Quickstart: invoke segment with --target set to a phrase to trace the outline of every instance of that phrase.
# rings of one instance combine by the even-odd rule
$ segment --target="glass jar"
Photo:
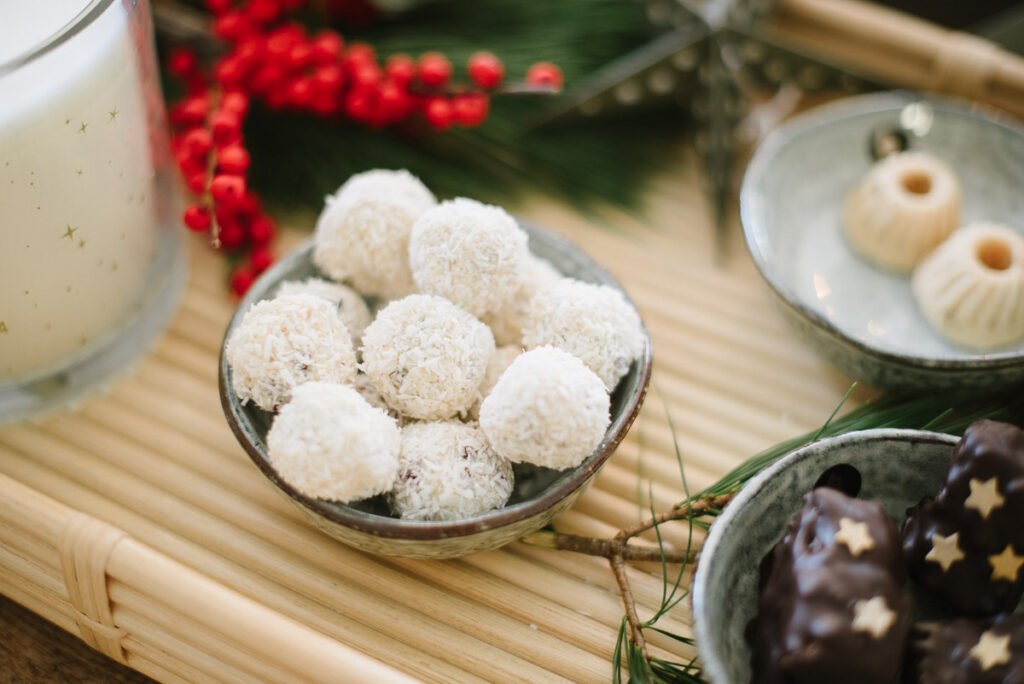
[[[67,405],[129,365],[168,323],[184,283],[184,256],[178,223],[180,209],[156,65],[150,9],[147,0],[55,0],[8,3],[0,0],[0,327],[0,424]]]

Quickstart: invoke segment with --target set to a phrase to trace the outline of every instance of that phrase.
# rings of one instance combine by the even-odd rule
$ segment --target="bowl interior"
[[[919,125],[921,135],[910,135],[910,149],[928,152],[949,163],[960,182],[963,198],[961,225],[982,221],[1002,223],[1024,234],[1024,131],[997,121],[981,111],[946,102],[923,99],[911,94],[890,93],[852,98],[805,114],[772,134],[758,150],[744,180],[741,201],[742,217],[752,255],[767,279],[780,295],[807,315],[844,336],[882,352],[928,360],[971,361],[1024,353],[1024,342],[985,355],[951,345],[925,321],[912,296],[909,277],[892,273],[863,260],[847,245],[841,225],[841,210],[845,198],[871,167],[868,142],[871,131],[897,128],[902,123]]]
[[[611,422],[603,440],[591,455],[578,468],[562,471],[515,464],[515,487],[509,502],[505,507],[460,521],[405,521],[391,516],[384,496],[379,496],[349,505],[305,497],[280,478],[269,462],[265,439],[274,415],[251,404],[241,405],[231,388],[230,371],[222,353],[220,363],[222,401],[228,421],[240,442],[260,469],[286,494],[310,510],[333,522],[381,536],[400,538],[442,538],[477,532],[514,522],[550,507],[585,483],[612,453],[638,412],[650,378],[651,352],[649,338],[644,353],[633,365],[611,395]],[[533,254],[548,261],[563,274],[585,281],[622,288],[608,272],[573,244],[541,228],[520,222],[529,235],[529,245]],[[274,296],[283,281],[324,276],[316,269],[311,258],[313,245],[311,239],[263,275],[253,286],[240,304],[226,332],[225,341],[252,303]]]
[[[694,588],[694,607],[698,644],[706,672],[715,684],[747,684],[751,681],[750,662],[751,652],[743,633],[756,612],[760,561],[784,535],[786,527],[802,506],[802,498],[830,468],[843,464],[854,467],[862,479],[858,498],[879,501],[898,524],[904,520],[907,508],[918,503],[922,497],[937,493],[945,479],[956,438],[942,434],[908,430],[883,429],[852,433],[813,444],[789,455],[750,482],[713,525],[700,560]],[[947,614],[944,606],[934,598],[914,592],[915,619],[937,618]]]

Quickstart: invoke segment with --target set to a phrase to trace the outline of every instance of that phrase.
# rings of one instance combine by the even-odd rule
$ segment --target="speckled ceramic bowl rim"
[[[761,494],[767,484],[780,473],[789,469],[801,461],[820,453],[843,447],[850,443],[884,441],[901,441],[948,445],[951,450],[958,442],[960,438],[948,434],[912,429],[881,428],[852,432],[820,440],[796,449],[750,480],[711,526],[710,531],[702,548],[694,580],[692,597],[694,629],[703,669],[711,681],[720,684],[728,682],[725,666],[718,655],[718,649],[704,617],[709,605],[717,598],[708,595],[709,569],[717,549],[725,536],[738,532],[731,531],[733,521],[750,502]]]
[[[221,348],[218,373],[221,404],[228,423],[237,439],[256,466],[286,495],[316,515],[330,522],[382,538],[423,541],[461,537],[499,528],[542,514],[583,486],[594,476],[621,443],[639,412],[647,392],[653,363],[650,337],[644,326],[645,345],[640,358],[636,361],[639,378],[638,388],[627,397],[619,415],[614,417],[601,443],[570,475],[548,487],[537,496],[521,502],[459,521],[409,521],[377,515],[342,506],[332,506],[300,493],[278,476],[265,455],[257,448],[241,414],[241,405],[230,388],[229,371],[224,354],[226,340],[245,312],[269,290],[268,283],[280,281],[293,263],[311,250],[314,241],[310,238],[261,276],[239,304],[227,328]],[[629,302],[634,304],[626,291],[610,273],[585,252],[570,241],[528,222],[519,221],[533,232],[542,233],[544,242],[560,246],[600,276],[602,282],[617,288]]]
[[[1012,123],[1006,115],[996,110],[979,105],[903,91],[892,91],[852,97],[819,107],[797,116],[771,133],[759,146],[744,175],[740,193],[740,214],[748,249],[763,278],[787,307],[835,340],[888,363],[923,369],[933,369],[952,372],[973,372],[1014,367],[1024,364],[1024,352],[1016,351],[974,355],[955,358],[941,358],[918,356],[887,351],[850,336],[842,331],[793,292],[776,273],[772,264],[759,243],[759,236],[766,234],[761,215],[756,212],[751,198],[764,177],[771,171],[771,164],[777,153],[794,139],[814,130],[830,126],[836,118],[887,111],[918,101],[928,102],[935,109],[967,116],[1024,137],[1024,129]]]

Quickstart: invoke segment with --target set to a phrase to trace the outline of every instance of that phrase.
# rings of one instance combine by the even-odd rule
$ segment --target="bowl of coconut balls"
[[[341,541],[372,553],[419,558],[451,558],[500,547],[546,525],[573,504],[625,436],[644,399],[651,373],[651,342],[635,307],[611,275],[576,246],[548,231],[513,218],[504,209],[463,197],[439,202],[421,181],[406,171],[374,170],[353,176],[327,198],[312,238],[265,273],[241,302],[226,332],[220,363],[220,397],[230,427],[255,464],[313,525]]]
[[[823,355],[849,373],[883,387],[902,389],[994,389],[1024,382],[1024,176],[1024,129],[999,114],[961,103],[896,92],[853,97],[809,111],[776,130],[759,147],[747,171],[741,193],[741,215],[752,258],[792,319]]]

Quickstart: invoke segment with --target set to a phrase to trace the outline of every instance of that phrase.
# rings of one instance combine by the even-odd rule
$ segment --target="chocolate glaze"
[[[807,684],[823,682],[830,684],[884,684],[896,681],[901,665],[905,641],[910,625],[910,600],[901,590],[905,579],[897,528],[878,503],[853,499],[840,492],[821,487],[805,495],[803,509],[789,525],[786,534],[763,561],[761,569],[761,588],[757,616],[747,627],[747,637],[752,646],[753,683],[762,684]],[[853,629],[855,604],[881,596],[896,618],[881,637]],[[854,556],[849,547],[835,539],[841,517],[864,523],[875,546]]]
[[[1001,615],[994,618],[979,619],[961,618],[942,623],[924,623],[916,625],[912,633],[910,655],[905,672],[906,684],[1021,684],[1024,680],[1024,615]],[[992,665],[988,670],[984,670],[980,661],[970,653],[986,630],[998,635],[1010,634],[1010,662],[1004,665]]]
[[[954,452],[945,485],[934,499],[925,499],[909,511],[903,527],[903,544],[908,570],[912,578],[926,588],[944,597],[958,613],[970,615],[990,615],[1014,610],[1024,592],[1024,572],[1018,572],[1016,581],[993,579],[993,569],[988,557],[1002,553],[1011,544],[1017,555],[1024,555],[1024,432],[1009,424],[983,420],[970,425]],[[977,509],[964,506],[970,494],[970,480],[986,481],[996,477],[998,490],[1005,499],[1002,505],[990,511],[986,520]],[[959,547],[965,556],[945,570],[938,563],[925,559],[933,547],[932,536],[938,534],[947,537],[954,533],[959,533]]]

